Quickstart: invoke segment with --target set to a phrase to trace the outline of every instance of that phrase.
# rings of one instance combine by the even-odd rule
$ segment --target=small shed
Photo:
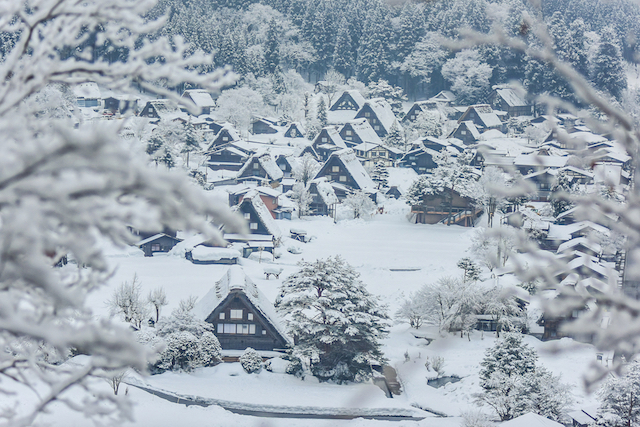
[[[164,233],[158,233],[141,241],[137,243],[137,246],[144,251],[144,255],[147,257],[153,256],[153,253],[160,252],[168,252],[178,243],[182,241],[181,239],[174,237]]]
[[[282,321],[275,310],[273,303],[266,298],[251,279],[244,272],[241,266],[232,266],[214,286],[196,305],[193,310],[193,314],[198,318],[214,325],[217,337],[223,350],[243,350],[250,346],[259,351],[284,351],[290,343],[282,325]]]

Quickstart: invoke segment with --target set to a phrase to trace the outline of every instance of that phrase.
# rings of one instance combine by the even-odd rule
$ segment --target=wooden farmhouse
[[[331,184],[327,182],[326,178],[318,178],[310,181],[308,190],[312,198],[309,207],[310,215],[324,215],[333,216],[335,208],[339,201]]]
[[[328,181],[332,181],[347,187],[352,190],[362,190],[376,188],[370,177],[356,156],[352,149],[344,149],[333,153],[324,164],[317,174],[315,178],[320,178],[325,177]]]
[[[281,193],[276,190],[266,186],[261,186],[259,187],[246,187],[229,194],[229,205],[234,206],[240,204],[247,193],[257,192],[259,196],[275,220],[276,217],[275,210],[279,207],[278,200]]]
[[[102,103],[102,98],[100,90],[98,86],[95,82],[86,82],[77,85],[73,87],[73,91],[76,98],[76,102],[79,107],[83,107],[96,108],[101,107]]]
[[[251,154],[248,151],[231,143],[231,144],[220,146],[215,146],[205,154],[208,156],[208,167],[214,170],[220,170],[239,171],[246,163]]]
[[[259,351],[279,351],[284,352],[290,343],[282,324],[282,320],[277,314],[273,305],[262,293],[251,279],[244,272],[242,267],[235,265],[230,267],[226,273],[202,299],[197,303],[193,309],[194,316],[213,325],[224,355],[224,350],[243,350],[249,347]]]
[[[508,117],[527,116],[533,116],[533,106],[526,101],[525,92],[508,86],[501,85],[499,86],[494,86],[492,91],[489,96],[489,102],[494,110],[506,111]]]
[[[456,96],[450,91],[443,90],[428,100],[428,101],[432,101],[442,105],[448,106],[452,106],[456,101]]]
[[[365,103],[355,116],[355,119],[364,118],[366,119],[379,137],[383,138],[388,134],[395,123],[401,133],[403,130],[401,124],[397,121],[389,103],[383,98],[375,98],[367,101]]]
[[[338,132],[334,127],[329,126],[322,129],[316,137],[311,145],[321,161],[326,161],[333,152],[347,148],[346,144]]]
[[[137,243],[138,247],[143,250],[145,257],[151,257],[155,253],[161,252],[165,253],[170,251],[176,244],[182,241],[181,239],[175,237],[168,234],[162,233],[158,233],[143,240]]]
[[[502,121],[496,112],[487,104],[480,104],[469,106],[463,115],[458,119],[458,123],[469,121],[473,122],[479,131],[483,132],[490,129],[496,129],[500,130],[504,127]]]
[[[240,204],[234,207],[243,217],[247,222],[250,234],[271,235],[275,240],[281,236],[281,232],[268,208],[262,200],[258,191],[253,190],[248,192],[244,195]]]
[[[433,160],[438,151],[419,145],[418,147],[411,150],[402,157],[399,162],[400,167],[412,168],[418,174],[424,174],[437,167],[437,163]]]
[[[460,195],[457,191],[444,190],[452,194],[452,199],[451,204],[445,195],[432,195],[424,198],[421,205],[412,206],[411,210],[414,222],[426,224],[446,223],[466,226],[473,226],[476,219],[483,211],[475,207],[472,199]],[[451,218],[448,217],[451,211]]]
[[[252,124],[252,134],[256,135],[259,134],[274,134],[278,133],[279,129],[277,120],[268,118],[259,117],[254,120]]]
[[[306,134],[306,131],[302,124],[298,122],[293,122],[295,123],[290,123],[286,128],[284,132],[284,136],[287,138],[304,138]]]
[[[382,140],[374,130],[366,119],[362,118],[349,121],[340,129],[339,133],[348,148],[352,148],[363,143],[382,144]]]
[[[532,199],[532,201],[548,201],[551,194],[551,189],[557,180],[557,174],[556,170],[546,169],[545,170],[534,172],[523,177],[523,179],[534,184],[536,188],[536,195]]]
[[[210,93],[204,90],[200,89],[190,89],[184,91],[182,97],[191,102],[199,109],[199,114],[210,114],[213,107],[215,107],[215,102],[212,97]]]
[[[121,114],[125,114],[129,112],[135,113],[138,107],[138,99],[127,95],[121,96],[114,96],[108,97],[104,99],[104,108],[114,114],[118,113]]]
[[[233,128],[230,124],[225,124],[219,131],[215,136],[213,140],[209,145],[207,151],[212,151],[217,148],[230,144],[230,143],[240,141],[241,139],[237,132]]]
[[[473,121],[468,120],[468,121],[459,122],[456,128],[450,133],[449,137],[459,139],[462,143],[466,145],[470,145],[474,144],[480,140],[480,132]]]
[[[238,182],[255,182],[259,184],[268,184],[274,187],[278,187],[283,177],[283,172],[272,157],[270,153],[257,153],[252,155],[238,172],[237,179]]]
[[[180,110],[177,104],[170,100],[166,99],[158,99],[156,100],[148,101],[138,116],[154,119],[171,120],[181,118],[187,120],[187,115]]]
[[[350,110],[357,111],[361,109],[364,104],[366,100],[359,91],[355,90],[348,90],[343,92],[341,96],[331,105],[329,109],[331,111]]]
[[[356,155],[362,162],[364,167],[373,168],[377,163],[381,163],[386,167],[394,167],[404,154],[402,150],[392,147],[385,146],[387,145],[364,142],[352,148],[356,154]]]
[[[421,101],[415,102],[405,116],[403,117],[402,122],[404,124],[410,123],[415,121],[421,113],[431,110],[437,112],[437,108],[438,102],[431,100]]]

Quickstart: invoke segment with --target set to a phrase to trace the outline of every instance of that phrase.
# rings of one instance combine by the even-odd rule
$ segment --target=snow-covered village
[[[223,426],[640,427],[640,190],[634,185],[640,154],[640,4],[632,0],[87,0],[15,0],[0,2],[0,321],[0,426]]]

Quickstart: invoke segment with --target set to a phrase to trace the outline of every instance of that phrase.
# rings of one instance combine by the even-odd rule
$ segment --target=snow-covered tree
[[[371,81],[367,86],[367,91],[369,98],[374,98],[383,97],[390,105],[392,110],[397,118],[402,118],[404,114],[402,104],[402,102],[407,100],[407,97],[404,93],[403,88],[389,84],[388,80],[380,79],[377,81]]]
[[[479,207],[483,208],[487,216],[489,228],[493,226],[493,219],[496,212],[502,208],[505,202],[505,196],[508,176],[500,169],[496,167],[490,166],[484,169],[482,175],[478,181],[477,189],[474,193],[474,199]]]
[[[12,1],[1,6],[0,33],[12,35],[15,43],[2,45],[0,114],[3,154],[0,160],[0,197],[4,201],[0,214],[2,313],[0,339],[3,347],[12,349],[0,355],[2,380],[15,381],[22,393],[11,396],[3,386],[3,408],[0,413],[4,423],[14,426],[33,426],[38,413],[47,410],[63,391],[74,394],[73,401],[60,397],[59,403],[90,416],[105,416],[104,424],[124,423],[131,413],[125,400],[118,399],[93,378],[128,366],[144,370],[149,352],[136,342],[132,332],[115,322],[95,318],[86,303],[87,296],[106,281],[112,271],[104,252],[105,242],[122,245],[135,241],[128,227],[155,232],[167,227],[199,230],[219,241],[221,236],[209,221],[239,224],[226,208],[207,199],[183,175],[148,167],[148,156],[120,137],[122,121],[85,122],[81,119],[38,115],[44,110],[56,109],[51,104],[35,107],[28,100],[50,84],[73,85],[95,81],[101,88],[134,95],[140,87],[160,97],[167,97],[196,112],[195,105],[180,99],[179,94],[152,83],[163,81],[168,88],[188,83],[213,91],[233,81],[219,73],[202,73],[197,67],[211,63],[211,57],[190,55],[182,40],[146,36],[157,32],[164,22],[142,18],[155,2],[118,0],[106,2],[94,1]],[[61,255],[70,254],[82,268],[51,269]],[[63,364],[74,348],[88,355],[82,364]],[[30,403],[15,412],[12,399]],[[107,47],[117,61],[111,62],[102,52]],[[126,58],[118,57],[118,52],[127,52]],[[59,358],[52,363],[54,353]]]
[[[603,385],[599,391],[599,395],[601,402],[598,412],[597,421],[596,425],[606,427],[629,427],[637,425],[640,421],[640,363],[636,362],[632,362],[624,367],[624,374],[610,377]]]
[[[537,356],[536,351],[522,341],[523,335],[515,333],[507,333],[492,348],[488,349],[481,364],[480,385],[483,390],[477,397],[477,401],[493,408],[503,422],[529,412],[533,412],[554,420],[560,420],[571,399],[568,387],[559,382],[558,378],[542,367],[536,366]]]
[[[235,126],[237,130],[244,133],[248,132],[253,116],[270,116],[271,110],[265,103],[264,99],[258,91],[245,86],[235,88],[229,89],[222,92],[216,101],[216,108],[215,112],[218,117],[231,123]]]
[[[416,304],[426,310],[424,317],[427,322],[438,326],[440,331],[454,332],[459,331],[462,338],[465,331],[468,335],[477,322],[475,316],[478,302],[478,294],[475,285],[470,282],[464,282],[458,278],[446,277],[434,283],[424,285],[413,297],[417,299]]]
[[[510,257],[515,251],[516,246],[518,242],[518,234],[514,228],[506,226],[494,231],[487,229],[481,228],[474,233],[471,238],[472,242],[471,251],[480,262],[491,271],[497,268],[505,266]]]
[[[478,314],[490,315],[497,325],[496,336],[499,337],[501,331],[513,331],[522,332],[522,327],[524,324],[523,311],[519,306],[515,298],[507,293],[502,289],[498,287],[494,287],[480,295],[478,306]]]
[[[376,185],[376,189],[381,190],[388,188],[388,179],[389,175],[388,171],[383,162],[376,162],[374,168],[370,174],[372,180]]]
[[[594,59],[592,74],[592,80],[595,86],[616,98],[621,99],[624,90],[627,86],[627,80],[625,71],[623,65],[623,61],[620,49],[615,42],[617,38],[615,35],[615,30],[611,28],[606,28]]]
[[[404,126],[406,142],[411,142],[427,136],[436,137],[440,137],[442,134],[442,125],[440,121],[440,115],[437,111],[431,110],[419,112],[416,119]]]
[[[239,359],[241,365],[245,371],[245,372],[250,373],[259,372],[262,368],[262,358],[256,350],[248,346],[243,352]]]
[[[554,216],[557,216],[573,207],[572,197],[577,191],[575,183],[573,181],[573,177],[564,171],[560,171],[557,175],[554,183],[550,189],[551,193],[549,197],[550,202],[553,209]]]
[[[360,190],[356,190],[347,196],[343,202],[343,204],[349,208],[353,212],[353,216],[355,219],[362,218],[370,218],[374,214],[376,210],[376,206],[369,194],[364,191]]]
[[[457,53],[454,58],[448,60],[442,67],[442,76],[451,83],[451,90],[456,96],[456,101],[462,105],[474,104],[485,100],[490,88],[489,81],[492,74],[492,68],[487,64],[482,62],[479,53],[473,50],[464,50]]]
[[[309,262],[301,262],[299,271],[291,275],[283,282],[276,303],[277,310],[286,318],[288,332],[295,338],[294,355],[308,361],[313,374],[322,380],[330,380],[340,383],[366,380],[372,374],[370,361],[375,360],[384,361],[379,342],[386,334],[388,318],[384,307],[379,304],[378,299],[370,294],[358,277],[358,273],[340,257],[336,256]]]
[[[317,120],[321,127],[323,127],[327,125],[328,121],[328,111],[324,96],[320,96],[320,99],[317,104],[316,109]]]
[[[141,295],[141,284],[135,274],[130,284],[128,281],[121,284],[118,288],[114,290],[112,297],[108,302],[111,315],[121,315],[124,321],[131,324],[138,329],[141,327],[142,322],[148,318],[149,312],[146,301],[144,301]]]
[[[155,312],[156,317],[155,322],[157,323],[159,321],[161,308],[164,306],[168,305],[167,297],[163,287],[159,287],[149,292],[147,298],[147,302],[152,305]]]
[[[310,205],[313,201],[313,197],[310,192],[308,186],[306,186],[301,182],[296,182],[293,187],[291,191],[291,199],[297,203],[298,207],[298,217],[309,215],[310,211]]]
[[[388,133],[384,138],[384,142],[387,146],[400,149],[405,149],[405,140],[403,135],[398,126],[397,121],[394,121]]]
[[[480,270],[478,266],[474,261],[469,258],[462,258],[457,262],[457,267],[463,270],[463,282],[474,281],[478,280],[480,276]]]
[[[400,307],[397,311],[395,315],[397,319],[408,321],[411,327],[418,329],[421,327],[428,314],[428,307],[424,304],[428,301],[418,292],[412,294],[402,302]]]

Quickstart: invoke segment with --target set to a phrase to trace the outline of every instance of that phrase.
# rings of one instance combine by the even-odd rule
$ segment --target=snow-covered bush
[[[259,372],[262,368],[262,358],[256,350],[250,347],[245,349],[245,350],[239,359],[240,363],[245,371],[245,372],[250,373]]]
[[[287,367],[289,366],[290,362],[280,357],[275,357],[277,358],[272,358],[264,362],[264,366],[265,370],[269,372],[278,373],[282,374],[287,373]]]
[[[289,363],[287,364],[285,372],[290,375],[293,375],[300,378],[304,378],[304,367],[302,362],[300,358],[293,356],[289,356],[288,359]]]
[[[355,269],[338,256],[334,258],[321,259],[314,262],[301,262],[299,271],[288,277],[283,283],[280,289],[280,295],[276,301],[276,307],[286,320],[289,333],[297,339],[293,351],[293,355],[305,360],[310,360],[312,373],[322,380],[331,380],[339,383],[364,380],[372,376],[371,360],[385,361],[378,341],[386,335],[387,317],[384,307],[380,306],[377,298],[369,294]]]
[[[343,204],[350,209],[353,214],[353,218],[357,219],[359,218],[368,219],[375,213],[376,209],[376,205],[366,192],[359,190],[357,190],[352,193],[348,195],[344,201]]]
[[[431,365],[432,369],[436,372],[437,376],[438,377],[442,377],[444,374],[444,369],[445,361],[444,357],[440,356],[434,356],[431,360]]]

